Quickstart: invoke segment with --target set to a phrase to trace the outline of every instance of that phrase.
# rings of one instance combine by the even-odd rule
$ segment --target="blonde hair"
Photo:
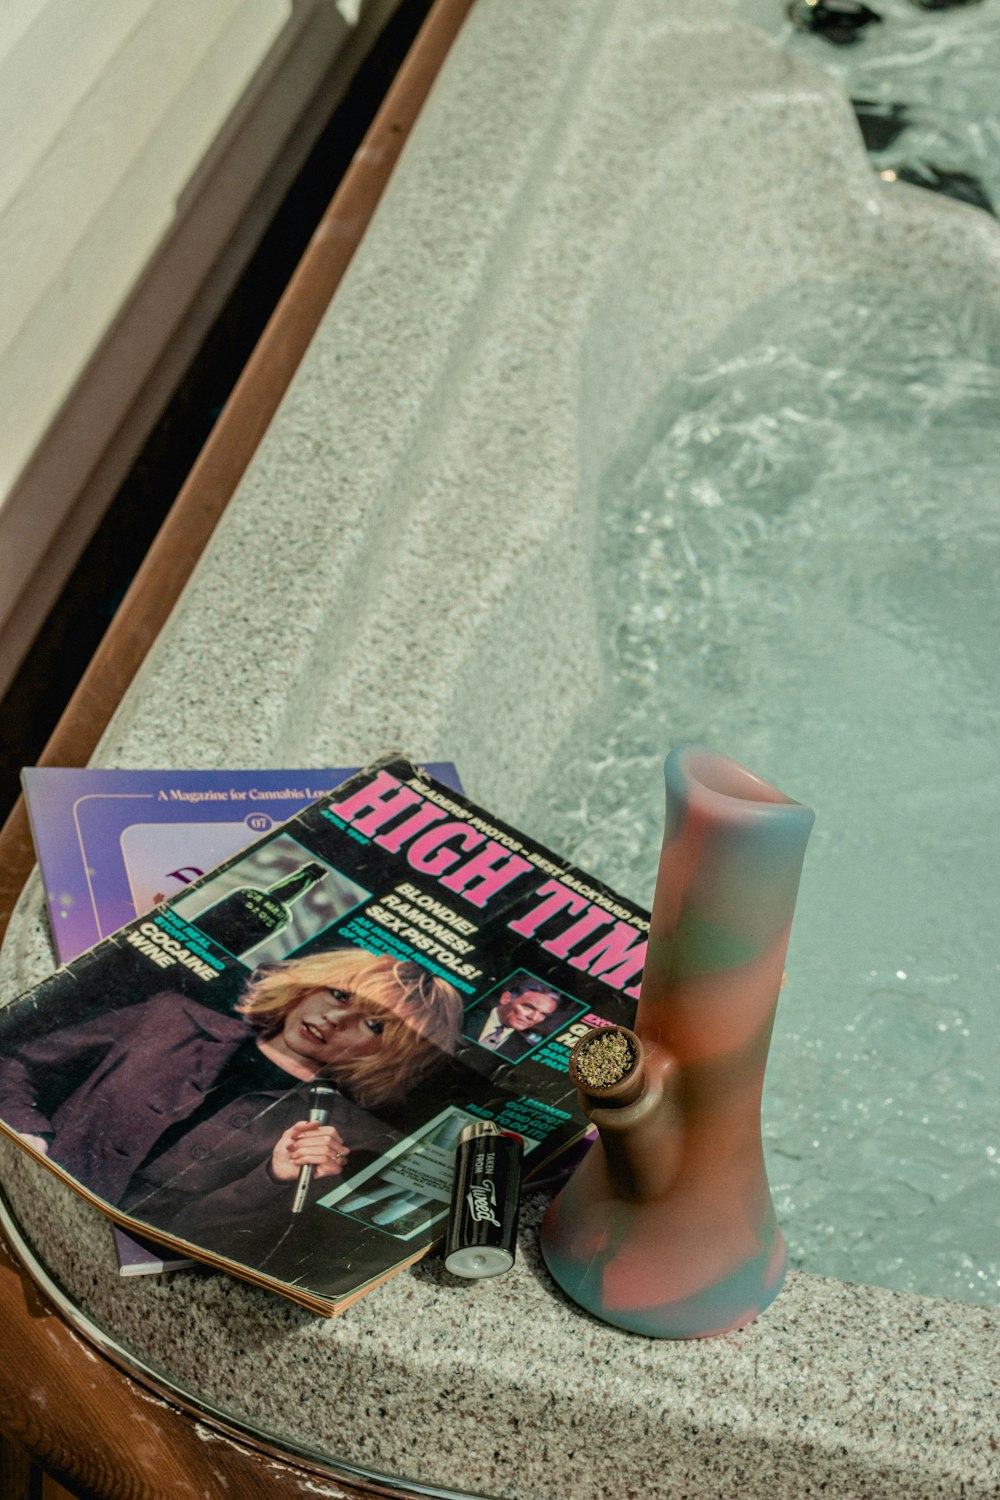
[[[371,953],[356,947],[303,956],[264,966],[253,973],[236,1008],[250,1024],[268,1034],[279,1029],[288,1011],[309,991],[334,988],[345,990],[360,1009],[379,1016],[384,1022],[381,1046],[373,1054],[324,1067],[320,1076],[330,1077],[363,1106],[379,1105],[403,1094],[457,1047],[463,1003],[454,987],[414,962]]]

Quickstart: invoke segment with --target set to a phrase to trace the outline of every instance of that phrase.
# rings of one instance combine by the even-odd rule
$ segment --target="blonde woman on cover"
[[[284,1225],[302,1165],[312,1166],[311,1201],[359,1164],[381,1154],[396,1137],[369,1111],[398,1102],[457,1046],[462,1004],[454,988],[413,962],[348,947],[266,965],[251,975],[232,1012],[223,1013],[181,993],[169,992],[33,1040],[0,1062],[0,1116],[97,1196],[148,1224],[254,1264]],[[309,1123],[309,1085],[322,1080],[336,1087],[326,1124]]]

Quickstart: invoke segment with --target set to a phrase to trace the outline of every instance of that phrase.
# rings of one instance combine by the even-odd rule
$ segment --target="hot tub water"
[[[662,830],[661,759],[669,744],[695,739],[731,754],[816,809],[765,1090],[764,1125],[773,1195],[795,1265],[841,1278],[1000,1304],[1000,1029],[995,1022],[1000,973],[995,894],[1000,887],[1000,595],[1000,315],[994,309],[883,284],[848,285],[800,284],[760,304],[668,384],[606,474],[596,501],[602,536],[595,569],[611,686],[526,815],[538,835],[637,900],[650,903]]]
[[[909,181],[933,187],[943,175],[957,177],[954,194],[1000,212],[1000,90],[996,87],[1000,62],[1000,0],[978,0],[947,9],[927,8],[917,0],[873,0],[881,22],[866,27],[851,46],[835,46],[821,36],[798,30],[789,18],[784,0],[729,0],[735,11],[795,54],[809,60],[834,77],[858,109],[874,166],[880,171],[904,175]]]

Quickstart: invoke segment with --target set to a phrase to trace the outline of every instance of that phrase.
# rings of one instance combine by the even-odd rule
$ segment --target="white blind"
[[[291,0],[82,0],[0,0],[0,505],[171,223],[179,200],[290,18]]]

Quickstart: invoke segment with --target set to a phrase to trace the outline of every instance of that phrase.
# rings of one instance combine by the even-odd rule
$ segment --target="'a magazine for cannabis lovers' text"
[[[282,1294],[321,1314],[334,1314],[424,1253],[445,1232],[457,1135],[470,1120],[489,1119],[523,1137],[528,1171],[579,1137],[587,1127],[566,1068],[572,1044],[589,1026],[633,1022],[648,932],[648,914],[400,756],[376,762],[0,1010],[0,1128],[128,1230]]]

